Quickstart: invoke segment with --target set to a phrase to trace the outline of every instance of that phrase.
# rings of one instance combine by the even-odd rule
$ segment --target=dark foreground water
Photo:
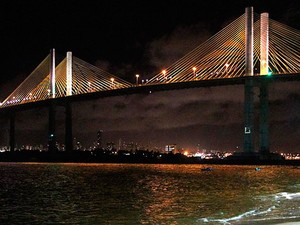
[[[202,165],[176,165],[112,164],[79,164],[47,163],[38,164],[22,163],[0,163],[0,225],[8,224],[12,225],[21,224],[70,224],[74,225],[97,224],[205,224],[274,224],[292,221],[300,221],[300,169],[289,166],[262,166],[260,171],[255,171],[255,166],[229,166],[213,165],[213,171],[201,171]]]

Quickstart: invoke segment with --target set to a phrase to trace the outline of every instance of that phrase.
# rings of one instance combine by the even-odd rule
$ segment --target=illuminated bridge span
[[[12,92],[1,105],[1,107],[23,104],[31,102],[41,101],[52,98],[60,98],[73,95],[86,94],[84,93],[106,91],[108,90],[124,88],[132,86],[129,82],[123,80],[113,75],[78,58],[73,56],[71,52],[68,52],[66,57],[54,68],[55,62],[55,52],[53,49],[49,54],[17,89]]]
[[[246,67],[246,36],[245,27],[246,13],[245,13],[223,29],[173,64],[149,80],[150,84],[163,83],[184,82],[188,81],[199,80],[224,79],[242,77],[249,75],[288,74],[293,73],[299,73],[300,69],[300,31],[294,29],[285,25],[270,19],[268,21],[268,14],[254,15],[253,34],[253,61],[252,65],[254,70],[251,74],[247,74]]]
[[[282,75],[300,73],[300,31],[292,28],[273,20],[268,19],[268,14],[264,13],[260,15],[254,13],[253,20],[253,55],[252,60],[253,69],[250,74],[246,72],[246,13],[245,13],[199,46],[170,66],[160,72],[147,81],[144,85],[175,83],[206,80],[235,78],[244,77],[250,75],[258,75],[277,74]],[[1,104],[2,107],[27,103],[34,101],[39,101],[51,98],[59,98],[74,95],[132,87],[134,85],[75,57],[69,52],[65,58],[55,66],[55,53],[51,52],[17,89],[10,94]]]
[[[129,94],[152,90],[160,90],[222,85],[233,84],[245,84],[245,109],[244,152],[254,152],[253,139],[254,117],[253,88],[257,86],[260,90],[260,152],[269,152],[268,127],[268,83],[272,80],[300,80],[300,31],[278,22],[270,19],[268,13],[255,14],[252,7],[248,7],[242,15],[206,41],[177,61],[157,74],[141,85],[132,84],[118,77],[96,67],[74,56],[69,51],[63,60],[56,63],[55,51],[51,49],[51,52],[18,88],[11,93],[0,105],[0,109],[4,111],[13,111],[21,106],[33,105],[43,103],[49,106],[49,149],[54,146],[55,136],[54,122],[55,118],[54,103],[60,100],[66,104],[66,149],[72,149],[72,127],[70,102],[78,100],[84,100],[97,97],[110,96],[118,94]],[[10,148],[14,150],[14,113],[11,113]]]

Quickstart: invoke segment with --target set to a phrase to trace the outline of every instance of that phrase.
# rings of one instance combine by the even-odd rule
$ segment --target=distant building
[[[106,150],[111,151],[115,150],[115,143],[113,142],[109,142],[107,143],[106,144]]]
[[[127,150],[132,151],[133,151],[137,149],[137,144],[133,142],[131,142],[127,144]]]
[[[166,145],[165,148],[165,152],[170,153],[172,152],[173,153],[177,150],[176,145],[177,144],[173,144],[169,145]]]
[[[97,133],[97,148],[102,148],[102,144],[103,140],[102,137],[103,139],[103,130],[99,130]]]

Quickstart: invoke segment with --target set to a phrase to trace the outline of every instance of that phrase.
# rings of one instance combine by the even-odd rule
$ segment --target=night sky
[[[130,82],[135,82],[135,74],[140,74],[142,79],[150,78],[200,44],[235,19],[244,13],[246,6],[253,6],[256,13],[269,12],[270,18],[300,30],[300,2],[296,0],[276,1],[242,1],[238,0],[192,1],[113,1],[21,1],[12,0],[0,2],[1,50],[0,101],[5,99],[32,71],[49,53],[51,48],[55,48],[57,53],[64,56],[67,51],[72,51],[74,56],[99,67]],[[101,128],[104,132],[104,141],[117,141],[136,142],[141,145],[162,147],[167,144],[176,144],[180,147],[195,150],[197,146],[207,149],[232,150],[242,149],[243,139],[243,86],[229,86],[225,87],[170,91],[141,95],[136,95],[108,98],[73,105],[74,136],[86,146],[91,145],[96,139],[96,134]],[[300,90],[298,82],[274,84],[270,89],[270,117],[271,151],[299,151],[300,120],[299,116],[300,106]],[[17,144],[45,144],[47,140],[47,109],[39,109],[21,113],[17,120]],[[57,119],[58,141],[63,142],[63,126],[64,114],[63,109],[59,109]],[[2,122],[0,144],[6,144],[7,122]]]

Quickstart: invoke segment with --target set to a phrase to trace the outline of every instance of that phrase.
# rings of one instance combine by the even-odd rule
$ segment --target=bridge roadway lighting
[[[165,79],[167,79],[166,76],[166,70],[162,70],[162,73]]]
[[[225,74],[229,73],[228,72],[228,69],[229,65],[227,62],[225,65]]]
[[[138,87],[138,84],[139,74],[134,75],[136,76],[136,84]]]
[[[115,87],[114,86],[114,80],[116,79],[112,78],[110,79],[111,81],[111,88]]]
[[[226,69],[226,73],[227,72],[229,65],[227,62],[225,65]]]
[[[88,81],[87,84],[88,82],[88,92],[92,91],[91,90],[91,82]]]
[[[197,68],[195,67],[192,68],[194,76],[196,76],[196,72]]]

